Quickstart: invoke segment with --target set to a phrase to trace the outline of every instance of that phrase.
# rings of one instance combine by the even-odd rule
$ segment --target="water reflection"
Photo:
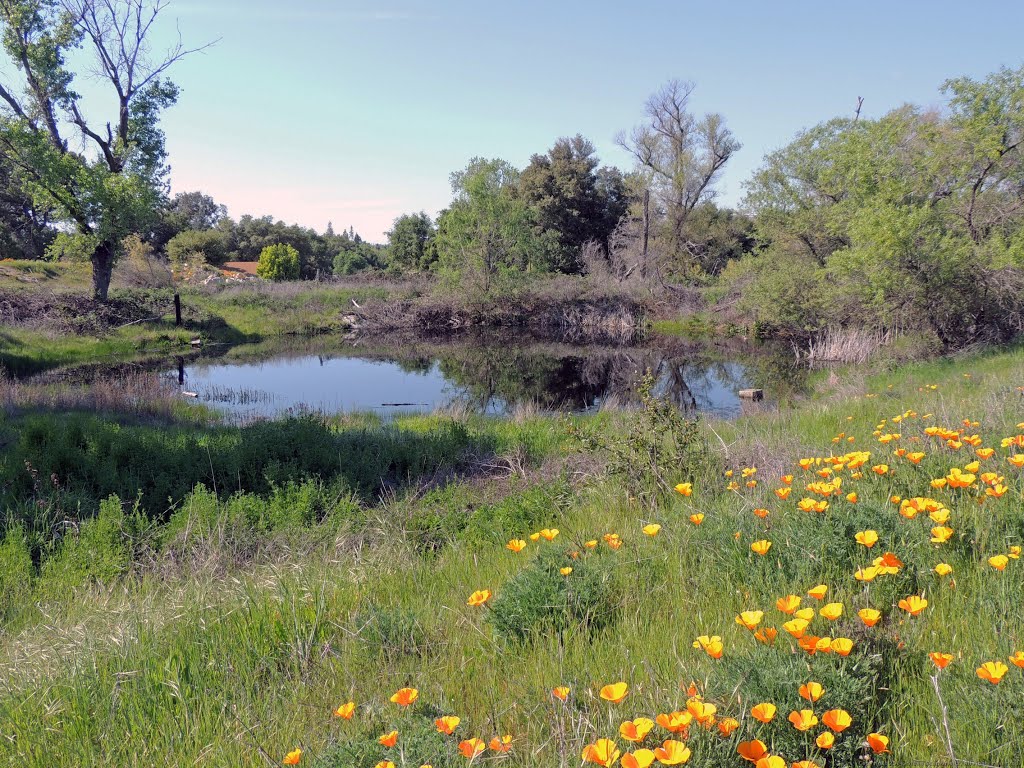
[[[626,348],[551,344],[518,345],[508,340],[491,338],[449,343],[414,342],[396,346],[365,343],[353,344],[334,339],[313,340],[287,350],[272,346],[233,348],[218,356],[187,360],[166,375],[204,401],[238,418],[267,417],[303,409],[323,411],[374,410],[383,413],[423,411],[458,405],[489,414],[505,414],[524,404],[546,411],[582,412],[605,408],[633,407],[638,401],[638,387],[646,371],[655,376],[655,392],[686,412],[706,412],[729,418],[752,409],[775,408],[779,395],[778,372],[741,349],[724,344],[704,345],[673,341]],[[769,388],[768,400],[754,405],[737,397],[737,390],[748,387]],[[771,388],[765,387],[765,373],[774,380]],[[783,380],[793,385],[792,371]]]

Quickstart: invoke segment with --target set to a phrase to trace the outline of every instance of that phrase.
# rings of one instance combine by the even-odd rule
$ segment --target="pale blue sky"
[[[728,167],[721,188],[723,202],[734,205],[742,195],[742,183],[760,163],[765,153],[786,143],[800,129],[854,109],[858,95],[865,97],[863,114],[875,117],[902,103],[939,104],[942,80],[963,74],[980,77],[1002,65],[1023,64],[1024,3],[1002,2],[622,2],[522,2],[322,0],[171,0],[161,34],[173,34],[175,19],[188,44],[220,37],[218,45],[177,65],[172,75],[182,88],[181,100],[165,117],[174,191],[201,189],[227,205],[232,216],[266,214],[322,230],[330,219],[337,230],[352,225],[367,239],[380,240],[397,214],[422,209],[433,215],[450,201],[448,175],[474,156],[503,157],[520,167],[560,136],[582,133],[594,142],[603,161],[628,168],[628,158],[614,146],[614,134],[640,121],[645,98],[672,76],[697,81],[693,109],[720,112],[744,146]]]

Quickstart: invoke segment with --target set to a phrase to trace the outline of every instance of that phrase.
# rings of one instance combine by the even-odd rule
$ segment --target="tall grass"
[[[1024,674],[1013,666],[997,687],[977,679],[975,666],[1024,648],[1023,567],[1015,560],[1001,573],[986,566],[986,556],[1023,542],[1022,475],[997,454],[1012,493],[979,505],[964,493],[930,490],[927,482],[972,458],[923,437],[922,426],[976,420],[988,446],[1020,431],[1022,354],[1010,353],[911,367],[864,377],[864,391],[835,400],[824,397],[787,412],[707,425],[702,437],[724,467],[738,471],[756,462],[758,486],[728,491],[718,469],[694,467],[676,479],[694,481],[694,496],[668,495],[652,507],[630,498],[617,478],[571,470],[501,491],[474,481],[408,490],[344,513],[344,523],[254,527],[268,555],[227,568],[178,570],[156,563],[112,583],[81,586],[72,599],[50,601],[0,639],[0,756],[20,766],[141,765],[269,766],[297,745],[306,749],[302,765],[370,767],[389,753],[376,737],[397,727],[406,765],[464,766],[468,763],[432,727],[433,716],[458,714],[462,737],[512,734],[513,752],[493,761],[511,766],[578,766],[583,745],[601,736],[614,737],[622,719],[685,708],[690,683],[742,726],[728,739],[696,727],[689,738],[693,765],[743,766],[735,744],[756,734],[791,762],[808,756],[827,766],[940,764],[1024,764]],[[785,633],[768,649],[734,621],[740,610],[762,608],[773,627],[780,623],[774,600],[821,583],[846,611],[833,625],[815,617],[814,632],[855,640],[851,656],[797,651]],[[780,474],[795,472],[794,495],[803,493],[797,459],[863,449],[896,468],[892,475],[866,474],[856,504],[836,496],[824,515],[801,513],[774,497]],[[524,641],[499,630],[488,614],[513,608],[497,602],[525,573],[536,579],[585,577],[604,583],[588,612],[532,630]],[[795,691],[812,678],[827,689],[816,711],[843,706],[855,723],[829,755],[810,746],[819,728],[802,736],[785,721],[788,711],[807,706]],[[946,546],[929,543],[927,518],[906,521],[889,499],[922,491],[948,501],[956,534]],[[243,513],[214,498],[181,507],[174,540]],[[851,578],[854,569],[891,550],[906,562],[900,574],[866,585]],[[552,420],[529,420],[535,455],[570,451]],[[917,467],[898,458],[872,434],[881,420],[903,435],[897,445],[921,448],[928,456]],[[586,424],[614,439],[629,425],[630,414],[602,414]],[[560,529],[554,542],[531,542],[517,555],[502,544],[544,527]],[[622,705],[610,705],[595,694],[601,685],[626,680],[632,692]],[[717,662],[691,644],[700,634],[721,634],[726,654]],[[420,702],[408,712],[388,703],[390,693],[408,684],[420,689]],[[873,757],[861,740],[871,730],[889,735],[893,756]],[[894,603],[913,592],[931,601],[923,615],[910,619]],[[751,721],[748,710],[759,701],[775,701],[780,713],[768,726]],[[884,611],[883,622],[869,631],[856,617],[856,610],[869,604]],[[468,607],[467,595],[482,587],[495,590],[494,607]],[[877,528],[882,542],[869,553],[852,536],[866,527]],[[938,675],[925,653],[945,649],[958,658]],[[360,705],[351,722],[330,717],[333,709],[349,699]],[[768,557],[752,554],[749,544],[762,536],[774,541]],[[494,421],[498,435],[514,435],[523,425]],[[246,509],[258,517],[272,502],[254,497]],[[954,567],[950,577],[939,578],[931,569],[941,559]],[[556,684],[573,689],[565,705],[550,695]],[[616,552],[600,538],[612,531],[625,542]],[[639,532],[648,521],[663,525],[656,538]],[[404,425],[411,430],[433,423],[423,416]],[[577,567],[581,573],[561,577],[555,567]],[[911,408],[919,415],[893,424]],[[768,507],[766,520],[751,512]]]

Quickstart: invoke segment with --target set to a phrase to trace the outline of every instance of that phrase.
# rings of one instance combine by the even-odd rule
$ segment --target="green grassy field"
[[[1019,349],[880,372],[841,371],[811,400],[780,413],[689,426],[658,410],[577,419],[409,417],[387,426],[366,418],[302,427],[278,422],[258,434],[192,425],[127,424],[112,416],[82,415],[72,448],[47,414],[9,415],[0,426],[9,513],[1,552],[5,631],[0,636],[0,763],[20,766],[272,765],[301,748],[301,766],[578,765],[585,750],[592,761],[642,766],[656,747],[666,764],[740,766],[763,745],[768,768],[805,760],[820,766],[1024,765],[1024,672],[1009,658],[1024,648],[1024,564],[1014,556],[1024,542],[1024,469],[1009,460],[1024,453],[1024,356]],[[624,721],[665,716],[639,744],[619,732]],[[811,610],[804,625],[776,605],[789,594]],[[974,477],[962,488],[932,487],[955,467]],[[130,445],[139,476],[110,471]],[[601,688],[621,681],[629,692],[618,704],[602,699]],[[998,685],[978,678],[985,661],[1006,667]],[[452,735],[441,734],[434,721],[445,714],[461,718]],[[816,703],[800,697],[799,688],[815,681],[825,690]],[[168,482],[143,484],[147,456]],[[405,686],[419,693],[408,708],[389,700]],[[898,605],[915,594],[928,602],[917,616]],[[751,715],[762,702],[778,708],[768,723]],[[799,731],[788,718],[803,709],[814,726]],[[885,735],[890,753],[876,754],[868,734]],[[850,713],[850,727],[835,733],[835,710]],[[804,498],[829,505],[823,512],[800,511]],[[953,661],[939,671],[930,652],[950,653]],[[478,589],[493,593],[480,606],[466,603]],[[857,613],[865,608],[880,612],[871,628]],[[865,530],[878,533],[871,549],[856,540]],[[378,738],[394,729],[398,740],[388,748]],[[26,459],[38,470],[32,480],[22,476]],[[350,720],[332,713],[354,701]],[[508,753],[489,745],[511,735]],[[692,482],[689,497],[670,488]],[[828,587],[820,601],[807,592]]]

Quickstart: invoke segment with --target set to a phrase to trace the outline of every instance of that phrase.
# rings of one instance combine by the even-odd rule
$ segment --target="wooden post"
[[[178,382],[179,386],[183,386],[185,382],[184,362],[184,358],[178,355],[177,360],[177,364]]]
[[[175,321],[175,326],[181,326],[182,322],[181,306],[180,295],[176,293],[174,295]]]

